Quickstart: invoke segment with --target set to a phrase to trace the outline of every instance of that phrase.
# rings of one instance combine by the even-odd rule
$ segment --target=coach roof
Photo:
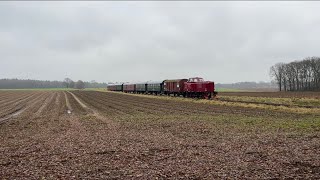
[[[176,82],[183,81],[187,81],[189,79],[173,79],[171,80],[166,80],[163,82]]]
[[[159,84],[163,83],[163,81],[148,81],[147,84]]]
[[[119,85],[123,85],[125,83],[116,83],[114,84],[107,84],[107,86],[112,86]]]

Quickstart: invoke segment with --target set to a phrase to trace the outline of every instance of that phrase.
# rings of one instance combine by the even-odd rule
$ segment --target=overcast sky
[[[50,80],[62,80],[66,77],[76,80],[95,80],[101,82],[160,80],[174,78],[186,78],[196,76],[200,76],[218,83],[228,83],[244,81],[270,81],[269,72],[269,67],[278,62],[286,62],[310,56],[320,56],[320,2],[0,2],[0,78],[14,78]]]

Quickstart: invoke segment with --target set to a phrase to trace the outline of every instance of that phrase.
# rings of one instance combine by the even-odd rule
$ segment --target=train
[[[216,97],[217,93],[215,90],[215,86],[214,82],[210,81],[204,81],[204,79],[200,77],[193,77],[188,79],[169,79],[161,81],[151,81],[139,83],[130,83],[110,84],[106,87],[110,91],[116,91],[128,93],[147,94],[161,95],[176,96],[180,96],[194,98],[198,98],[211,99]]]

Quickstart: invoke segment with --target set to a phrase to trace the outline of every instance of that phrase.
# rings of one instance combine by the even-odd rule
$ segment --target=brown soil
[[[11,97],[7,100],[9,108],[1,109],[1,114],[10,114],[13,107],[23,103],[23,112],[10,118],[0,125],[0,178],[5,179],[155,179],[267,179],[287,178],[320,179],[320,131],[308,132],[298,131],[294,129],[290,132],[279,129],[272,132],[258,126],[240,128],[237,123],[237,117],[258,118],[273,121],[288,118],[293,121],[297,121],[305,116],[286,113],[278,113],[259,109],[239,108],[166,100],[146,98],[117,93],[109,93],[89,91],[53,92],[0,92],[0,101],[3,93],[9,93]],[[227,119],[221,120],[212,118],[217,116]],[[67,109],[72,109],[72,113],[68,114]]]

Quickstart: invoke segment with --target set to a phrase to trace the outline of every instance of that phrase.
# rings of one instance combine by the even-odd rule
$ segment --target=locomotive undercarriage
[[[181,97],[190,98],[207,99],[214,99],[216,97],[217,93],[218,92],[184,92],[180,93],[176,92],[155,92],[151,91],[147,92],[139,91],[123,91],[126,93],[143,94],[158,95],[162,95],[178,97],[183,96]]]

